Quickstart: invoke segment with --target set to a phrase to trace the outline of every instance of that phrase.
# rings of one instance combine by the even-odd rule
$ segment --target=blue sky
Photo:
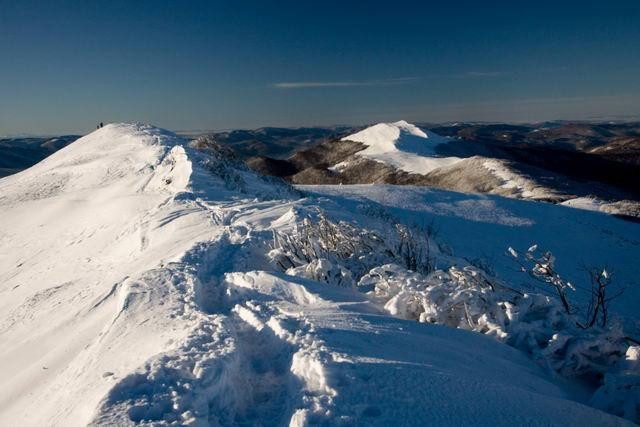
[[[451,1],[447,2],[309,1],[56,1],[0,0],[0,134],[25,133],[52,134],[89,131],[100,121],[144,121],[174,130],[252,128],[267,125],[282,126],[358,124],[387,120],[434,121],[482,120],[513,121],[639,117],[640,113],[640,11],[639,1]]]

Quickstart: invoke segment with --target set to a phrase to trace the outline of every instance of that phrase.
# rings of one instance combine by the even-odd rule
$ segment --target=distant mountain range
[[[346,126],[293,128],[266,127],[253,130],[237,130],[207,133],[208,139],[229,147],[253,169],[261,173],[279,177],[296,184],[355,184],[378,183],[426,186],[460,191],[484,193],[552,202],[632,216],[639,216],[640,187],[636,183],[640,170],[640,122],[622,123],[548,122],[537,124],[459,123],[444,125],[423,123],[416,126],[405,122],[375,125],[367,128]],[[53,138],[0,138],[0,177],[17,172],[34,164],[78,138],[72,135]],[[195,139],[200,133],[184,134]]]
[[[54,152],[77,140],[80,137],[76,135],[66,135],[68,136],[50,137],[13,137],[0,139],[0,177],[11,175],[27,168],[42,160]]]
[[[435,132],[443,136],[458,137],[466,140],[483,143],[492,146],[533,146],[591,153],[596,153],[616,161],[640,164],[640,122],[619,123],[553,122],[546,122],[535,125],[481,124],[458,124],[447,126],[438,126],[430,128]]]
[[[256,155],[245,160],[251,168],[265,174],[277,176],[296,184],[357,184],[378,183],[420,185],[459,191],[485,193],[559,203],[629,216],[639,216],[640,189],[634,179],[640,171],[640,123],[610,124],[562,123],[546,123],[538,125],[478,124],[458,124],[446,126],[432,126],[430,130],[401,121],[393,123],[375,125],[358,132],[301,149],[284,160]]]
[[[278,159],[285,158],[302,149],[310,147],[319,143],[336,139],[353,131],[354,127],[340,126],[333,127],[313,127],[291,128],[265,127],[252,130],[234,130],[219,132],[178,133],[184,136],[195,138],[203,134],[207,135],[219,143],[230,146],[240,157],[265,156]]]

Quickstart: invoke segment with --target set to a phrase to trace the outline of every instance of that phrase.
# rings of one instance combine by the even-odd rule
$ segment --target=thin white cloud
[[[462,78],[474,78],[495,77],[503,76],[507,75],[507,73],[502,71],[469,71],[462,74],[457,75],[457,77]]]
[[[419,79],[416,77],[404,77],[398,78],[373,80],[351,81],[327,81],[305,82],[280,82],[272,84],[269,86],[280,89],[291,89],[314,88],[332,88],[347,87],[370,86],[368,87],[377,86],[384,86],[408,84],[414,82]]]
[[[373,87],[380,86],[403,85],[413,83],[419,80],[443,78],[449,77],[460,78],[487,78],[498,77],[508,75],[508,72],[498,71],[468,71],[463,73],[451,75],[434,75],[418,77],[406,77],[371,80],[341,81],[309,81],[279,82],[270,84],[269,87],[280,89],[294,89],[317,88],[331,88],[354,87]]]

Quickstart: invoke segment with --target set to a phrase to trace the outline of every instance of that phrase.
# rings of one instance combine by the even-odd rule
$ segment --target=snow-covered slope
[[[355,154],[357,155],[388,164],[407,172],[421,174],[425,174],[437,168],[455,163],[462,159],[455,157],[443,157],[437,156],[434,149],[436,145],[445,143],[449,140],[427,130],[423,130],[405,121],[400,121],[392,123],[379,123],[354,134],[342,138],[343,141],[350,141],[363,143],[368,147],[364,150]]]
[[[590,281],[585,268],[596,267],[608,267],[615,271],[617,283],[627,286],[624,297],[613,301],[617,313],[638,322],[640,318],[636,305],[640,298],[640,286],[635,286],[640,276],[640,266],[637,261],[640,256],[640,224],[619,219],[605,214],[566,207],[488,195],[470,194],[408,186],[376,185],[352,185],[348,186],[299,186],[305,191],[315,196],[330,197],[346,209],[365,205],[372,209],[382,209],[410,223],[430,224],[437,230],[438,238],[451,249],[457,257],[476,260],[485,264],[498,275],[511,283],[531,282],[519,272],[512,259],[504,254],[507,247],[526,248],[534,244],[551,251],[558,257],[558,268],[567,279],[574,283],[588,287]]]
[[[213,147],[207,152],[197,151],[176,135],[147,125],[109,125],[73,143],[32,168],[0,181],[0,425],[127,425],[137,423],[216,425],[303,425],[311,423],[389,425],[488,423],[505,425],[522,420],[532,424],[624,424],[623,420],[576,402],[584,397],[520,352],[481,334],[393,318],[374,300],[354,288],[334,286],[317,276],[304,278],[274,264],[273,251],[279,237],[296,232],[303,221],[322,210],[334,221],[347,220],[361,227],[383,230],[388,221],[371,215],[358,198],[301,197],[295,189],[254,174]],[[526,227],[530,218],[481,201],[478,205],[452,197],[451,203],[433,204],[435,210],[479,218],[481,227]],[[613,228],[614,234],[593,250],[605,254],[611,241],[637,254],[637,241],[617,238],[618,229],[605,221],[601,233]],[[406,211],[407,223],[421,217]],[[340,190],[318,189],[326,195]]]

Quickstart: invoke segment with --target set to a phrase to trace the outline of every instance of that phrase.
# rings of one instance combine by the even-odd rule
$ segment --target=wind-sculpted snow
[[[257,176],[213,144],[190,144],[171,133],[145,125],[109,125],[73,143],[27,171],[0,180],[0,374],[0,425],[295,425],[320,424],[370,425],[461,424],[511,424],[522,419],[531,424],[625,424],[624,420],[585,405],[587,399],[521,351],[480,333],[408,320],[392,315],[381,301],[355,287],[371,270],[391,262],[426,273],[467,262],[432,234],[420,237],[412,232],[419,216],[401,216],[381,204],[334,197],[303,197],[287,184]],[[528,227],[535,221],[489,198],[474,211],[463,214],[457,200],[433,209],[483,226]],[[614,377],[599,391],[606,397],[593,404],[618,414],[623,378]]]

